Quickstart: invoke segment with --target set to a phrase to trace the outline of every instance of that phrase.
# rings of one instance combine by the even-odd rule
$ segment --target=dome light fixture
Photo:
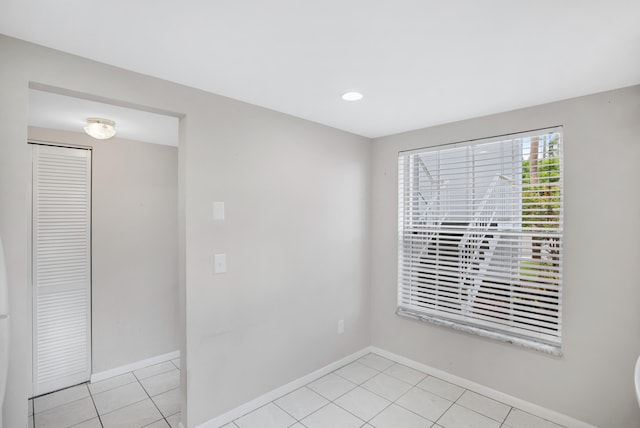
[[[363,98],[363,94],[359,92],[354,91],[350,91],[342,94],[342,99],[346,101],[358,101],[362,99]]]
[[[112,138],[116,133],[115,126],[115,122],[111,120],[102,118],[97,118],[93,117],[86,119],[86,125],[84,129],[87,134],[95,139],[104,140]]]

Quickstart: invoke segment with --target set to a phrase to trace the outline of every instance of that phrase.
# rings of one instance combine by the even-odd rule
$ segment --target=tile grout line
[[[110,414],[128,407],[142,402],[146,400],[148,397],[151,401],[158,410],[162,417],[162,418],[152,422],[153,423],[163,419],[168,423],[160,411],[155,404],[152,397],[151,397],[138,378],[133,372],[128,372],[123,374],[123,375],[131,373],[135,380],[131,382],[108,389],[95,395],[97,395],[111,391],[122,387],[131,385],[137,383],[142,389],[145,393],[147,397],[140,400],[129,403],[123,406],[105,413],[102,416]],[[153,377],[152,375],[148,378]],[[102,417],[99,415],[100,418]],[[101,423],[102,424],[101,418]]]
[[[427,418],[403,406],[397,402],[401,398],[410,392],[412,389],[417,388],[420,390],[430,393],[446,400],[451,401],[446,398],[432,392],[424,389],[417,385],[431,375],[427,375],[420,380],[416,384],[412,384],[389,374],[384,373],[385,369],[386,370],[395,364],[400,364],[396,363],[392,364],[383,370],[381,371],[375,368],[367,366],[367,365],[359,361],[360,359],[353,362],[358,362],[363,365],[374,370],[378,371],[378,374],[372,376],[361,383],[356,385],[356,387],[346,392],[331,402],[333,402],[338,399],[359,387],[363,388],[365,390],[370,392],[379,397],[392,402],[375,415],[369,421],[365,421],[365,424],[367,424],[377,416],[389,407],[394,404],[409,412],[430,422],[432,422]],[[385,374],[397,380],[405,383],[411,386],[409,390],[402,394],[395,400],[390,400],[363,386],[366,383],[378,375],[379,374]],[[337,373],[338,368],[336,371],[332,372],[346,380],[353,383],[352,381],[344,377]],[[335,402],[334,404],[350,413],[351,413]],[[349,365],[353,363],[347,364]]]
[[[369,423],[368,422],[339,405],[335,401],[353,391],[372,378],[376,376],[374,375],[362,382],[363,383],[358,384],[337,373],[337,371],[358,361],[359,359],[353,362],[348,364],[333,371],[322,377],[328,376],[326,375],[330,374],[334,374],[338,376],[348,382],[355,385],[355,387],[350,389],[332,400],[330,400],[312,389],[308,388],[315,393],[328,400],[328,403],[327,403],[308,415],[303,418],[304,419],[320,411],[321,409],[327,407],[330,403],[352,415],[358,419],[365,422],[361,427]],[[365,365],[366,364],[358,363],[364,366],[377,371],[377,369],[372,368]],[[302,424],[301,420],[297,421]],[[308,383],[303,387],[307,387]]]
[[[488,416],[468,407],[458,403],[458,401],[466,391],[474,392],[465,388],[463,392],[457,399],[453,401],[434,392],[425,389],[420,387],[417,384],[413,387],[426,392],[432,394],[438,397],[446,400],[451,402],[451,404],[433,423],[434,425],[452,408],[454,404],[472,412],[480,416],[482,416],[498,423],[501,425],[505,422],[504,421],[500,421]],[[396,399],[392,404],[395,404],[400,407],[418,416],[430,421],[429,419],[417,413],[412,410],[407,408],[401,404],[397,403],[398,400],[410,392],[411,389]],[[509,411],[506,416],[512,411],[512,407],[494,400],[492,400],[509,407]],[[448,382],[452,385],[459,386]]]
[[[143,399],[136,401],[134,401],[122,406],[111,410],[101,415],[100,415],[98,411],[98,415],[100,418],[101,423],[102,423],[101,418],[101,416],[105,416],[116,412],[146,400],[144,397]],[[124,385],[121,385],[101,392],[97,394],[95,395],[97,395],[111,391],[122,387],[131,385],[137,382],[131,382]],[[143,388],[141,384],[140,385],[145,393],[144,386]]]
[[[399,397],[391,403],[417,416],[435,424],[436,423],[432,421],[424,416],[419,414],[412,410],[407,408],[401,404],[398,403],[398,399],[399,400],[406,395],[414,388],[422,389],[414,385],[411,389],[404,393]]]
[[[64,406],[81,401],[87,398],[91,398],[92,403],[95,409],[95,404],[91,395],[91,392],[88,387],[89,381],[82,383],[65,388],[58,390],[29,399],[33,401],[34,408],[33,415],[34,428],[36,427],[36,422],[35,415],[36,417],[35,406],[35,399],[38,398],[56,394],[63,391],[83,385],[87,388],[88,395],[77,399],[62,403],[45,410],[38,412],[40,414],[49,412],[60,407]],[[94,418],[89,418],[89,419],[81,421],[74,425],[74,426],[85,422]],[[96,415],[98,413],[96,407]]]
[[[345,409],[337,403],[335,401],[352,391],[353,391],[359,387],[389,402],[383,409],[378,412],[373,416],[367,420],[365,420],[365,425],[367,424],[377,416],[389,407],[395,403],[395,401],[388,400],[387,398],[380,395],[374,392],[369,390],[363,386],[365,383],[377,376],[378,375],[374,375],[360,384],[356,386],[357,387],[349,391],[332,401],[335,405],[348,412],[351,413],[349,410]],[[362,420],[360,417],[354,414],[357,418]],[[376,370],[378,369],[373,369]],[[383,372],[378,372],[381,373]]]
[[[87,383],[87,389],[89,390],[89,394],[91,398],[93,404],[96,411],[97,416],[100,424],[100,426],[104,428],[104,425],[102,421],[101,416],[98,410],[94,399],[93,394]]]
[[[455,405],[455,401],[450,403],[452,404],[443,412],[442,413],[434,422],[434,424],[438,424],[438,423],[447,412]],[[436,395],[438,394],[433,394]]]
[[[158,411],[162,418],[157,420],[164,420],[166,424],[170,426],[170,425],[166,418],[153,399],[138,377],[135,373],[131,372],[137,380],[139,385],[140,385],[147,395],[149,399]],[[158,421],[153,421],[152,424],[157,422]],[[149,423],[147,426],[150,425]],[[161,374],[163,373],[158,373]]]
[[[502,422],[501,427],[505,426],[506,421],[508,418],[508,417],[514,409],[515,408],[511,407],[505,418],[506,419]]]
[[[501,425],[502,425],[511,411],[512,407],[506,404],[474,392],[468,389],[464,389],[466,390],[458,397],[454,403],[459,406],[475,413],[479,414],[499,423]],[[462,397],[464,395],[464,392],[470,392],[474,393],[482,397],[497,403],[505,406],[509,409],[505,417],[501,420],[494,419],[493,417],[489,416],[469,407],[459,403],[458,402]]]
[[[34,400],[34,410],[33,415],[35,416],[36,412],[35,409],[35,399],[37,398],[44,397],[55,394],[68,389],[74,388],[81,385],[86,385],[89,383],[85,382],[65,388],[32,398],[31,400]],[[86,396],[66,402],[57,405],[42,411],[36,413],[45,413],[59,407],[79,401],[80,401],[88,396]],[[88,390],[88,385],[87,388]],[[90,390],[89,393],[90,395]]]
[[[317,413],[324,408],[332,404],[342,410],[343,410],[348,413],[357,418],[357,419],[362,421],[363,420],[359,417],[358,417],[352,413],[338,405],[333,401],[329,401],[329,402],[325,404],[318,409],[312,412],[303,418],[304,419],[305,419],[312,415]],[[296,422],[300,422],[304,427],[304,424],[302,424],[302,420],[300,420]],[[363,421],[365,425],[368,422],[364,421]]]
[[[182,412],[180,411],[171,415],[165,416],[159,408],[153,398],[146,389],[139,378],[132,372],[133,376],[134,376],[149,398],[161,415],[163,419],[170,428],[171,425],[168,420],[168,418]],[[178,371],[180,374],[180,370],[172,360],[168,360]],[[179,386],[177,387],[156,395],[160,395],[166,392],[172,391],[172,390],[181,388]],[[159,375],[168,372],[172,370],[169,370],[165,372],[158,373],[153,376]],[[147,379],[153,377],[152,375],[143,379]]]
[[[334,374],[351,383],[355,385],[355,387],[349,390],[332,400],[328,400],[330,402],[323,406],[319,409],[304,417],[305,418],[325,407],[330,404],[334,404],[334,405],[352,415],[358,419],[364,422],[363,427],[369,423],[369,421],[376,417],[380,413],[393,404],[393,402],[391,402],[383,408],[383,409],[368,420],[364,420],[347,409],[341,406],[337,403],[335,401],[355,390],[359,387],[387,401],[391,401],[363,387],[362,385],[382,372],[361,362],[359,364],[369,368],[378,372],[378,373],[366,379],[362,383],[358,384],[337,373],[338,370],[354,363],[352,362],[330,373],[330,374]],[[316,392],[311,389],[312,391],[321,396],[323,396]],[[359,359],[353,362],[357,362],[361,359]]]
[[[298,422],[300,422],[300,419],[296,418],[295,416],[291,414],[285,409],[279,405],[276,401],[288,395],[289,394],[286,394],[274,400],[267,404],[273,404],[278,408],[294,419],[295,422],[291,426]],[[297,391],[303,388],[306,388],[306,385],[294,391],[293,392]]]
[[[383,397],[378,394],[363,387],[362,385],[383,372],[383,371],[377,369],[369,366],[359,361],[360,359],[346,365],[329,373],[322,377],[324,377],[330,374],[334,374],[347,381],[355,385],[355,387],[349,390],[337,397],[333,400],[329,400],[321,394],[308,387],[311,382],[295,390],[306,388],[323,398],[329,401],[319,408],[305,416],[302,418],[304,419],[318,412],[322,409],[326,407],[330,404],[333,404],[337,407],[352,415],[365,423],[361,426],[367,425],[370,421],[387,408],[394,404],[394,401],[388,400],[387,398]],[[364,420],[347,409],[341,406],[337,403],[335,401],[344,396],[350,392],[358,388],[360,387],[369,392],[389,402],[385,407],[373,416],[368,420]],[[342,368],[352,364],[355,362],[360,362],[358,363],[362,365],[379,373],[373,375],[362,382],[358,384],[343,376],[336,372]],[[284,394],[284,395],[266,404],[262,408],[271,403],[272,403],[289,415],[298,423],[304,426],[305,425],[301,423],[302,419],[297,419],[276,403],[276,401],[289,394]],[[394,364],[392,364],[382,370],[386,370]],[[249,412],[248,414],[253,412]],[[237,420],[241,418],[235,419]]]
[[[286,394],[280,397],[279,397],[275,400],[268,402],[261,406],[251,411],[246,413],[239,417],[231,421],[235,425],[238,425],[234,422],[237,421],[242,418],[248,415],[266,407],[270,404],[274,404],[276,407],[284,412],[288,415],[292,417],[298,423],[298,419],[291,415],[279,406],[275,401],[283,397],[288,394]]]

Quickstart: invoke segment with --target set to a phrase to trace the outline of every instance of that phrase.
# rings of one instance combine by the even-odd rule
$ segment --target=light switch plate
[[[215,254],[214,257],[214,272],[217,274],[226,272],[226,254],[222,253],[224,254]]]
[[[224,220],[225,218],[225,209],[224,202],[213,202],[213,219],[216,220]]]

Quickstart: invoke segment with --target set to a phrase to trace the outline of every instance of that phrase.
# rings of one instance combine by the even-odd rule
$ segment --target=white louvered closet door
[[[91,371],[91,212],[91,150],[39,145],[33,145],[33,211],[32,243],[33,259],[33,396],[39,395],[90,380]]]

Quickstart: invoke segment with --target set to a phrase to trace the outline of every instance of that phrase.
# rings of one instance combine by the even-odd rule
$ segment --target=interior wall
[[[30,127],[28,133],[30,140],[92,147],[92,372],[97,373],[174,351],[179,349],[178,336],[178,221],[178,148],[123,139],[95,140],[85,134],[40,128]]]
[[[71,95],[89,94],[98,101],[123,102],[130,106],[151,108],[180,115],[178,235],[180,292],[183,354],[182,393],[184,426],[194,427],[268,391],[369,345],[370,214],[370,140],[230,99],[130,72],[0,35],[0,161],[0,228],[7,255],[12,318],[10,372],[4,410],[4,426],[26,428],[27,381],[28,293],[28,194],[27,101],[30,82]],[[219,252],[227,253],[227,274],[213,275],[213,255]],[[227,219],[219,223],[212,220],[212,201],[225,201]],[[337,320],[345,319],[345,334],[337,335]]]
[[[373,140],[372,216],[372,340],[375,345],[439,369],[602,427],[622,428],[638,425],[640,414],[634,393],[633,374],[634,364],[640,350],[640,288],[637,281],[640,276],[640,199],[638,195],[640,183],[640,143],[640,85],[628,88],[430,128]],[[564,125],[564,187],[563,356],[558,358],[519,347],[396,316],[397,228],[397,157],[399,151],[555,126]]]
[[[21,68],[7,65],[14,55],[8,55],[5,38],[0,38],[0,57],[6,66],[0,67],[0,113],[0,234],[4,244],[9,289],[10,337],[9,367],[3,411],[3,427],[27,428],[27,397],[28,385],[31,378],[29,373],[30,339],[30,307],[28,283],[29,266],[28,262],[29,212],[29,183],[30,159],[26,144],[27,136],[27,91],[28,83]]]
[[[277,113],[238,103],[231,108],[204,109],[188,118],[188,128],[194,120],[210,120],[213,133],[205,144],[187,146],[187,187],[193,196],[187,198],[187,326],[190,426],[194,426],[369,345],[370,179],[370,140]],[[213,274],[213,255],[224,252],[227,257],[227,273]],[[212,220],[213,201],[225,202],[225,221]],[[336,334],[340,318],[346,322],[344,335]]]

